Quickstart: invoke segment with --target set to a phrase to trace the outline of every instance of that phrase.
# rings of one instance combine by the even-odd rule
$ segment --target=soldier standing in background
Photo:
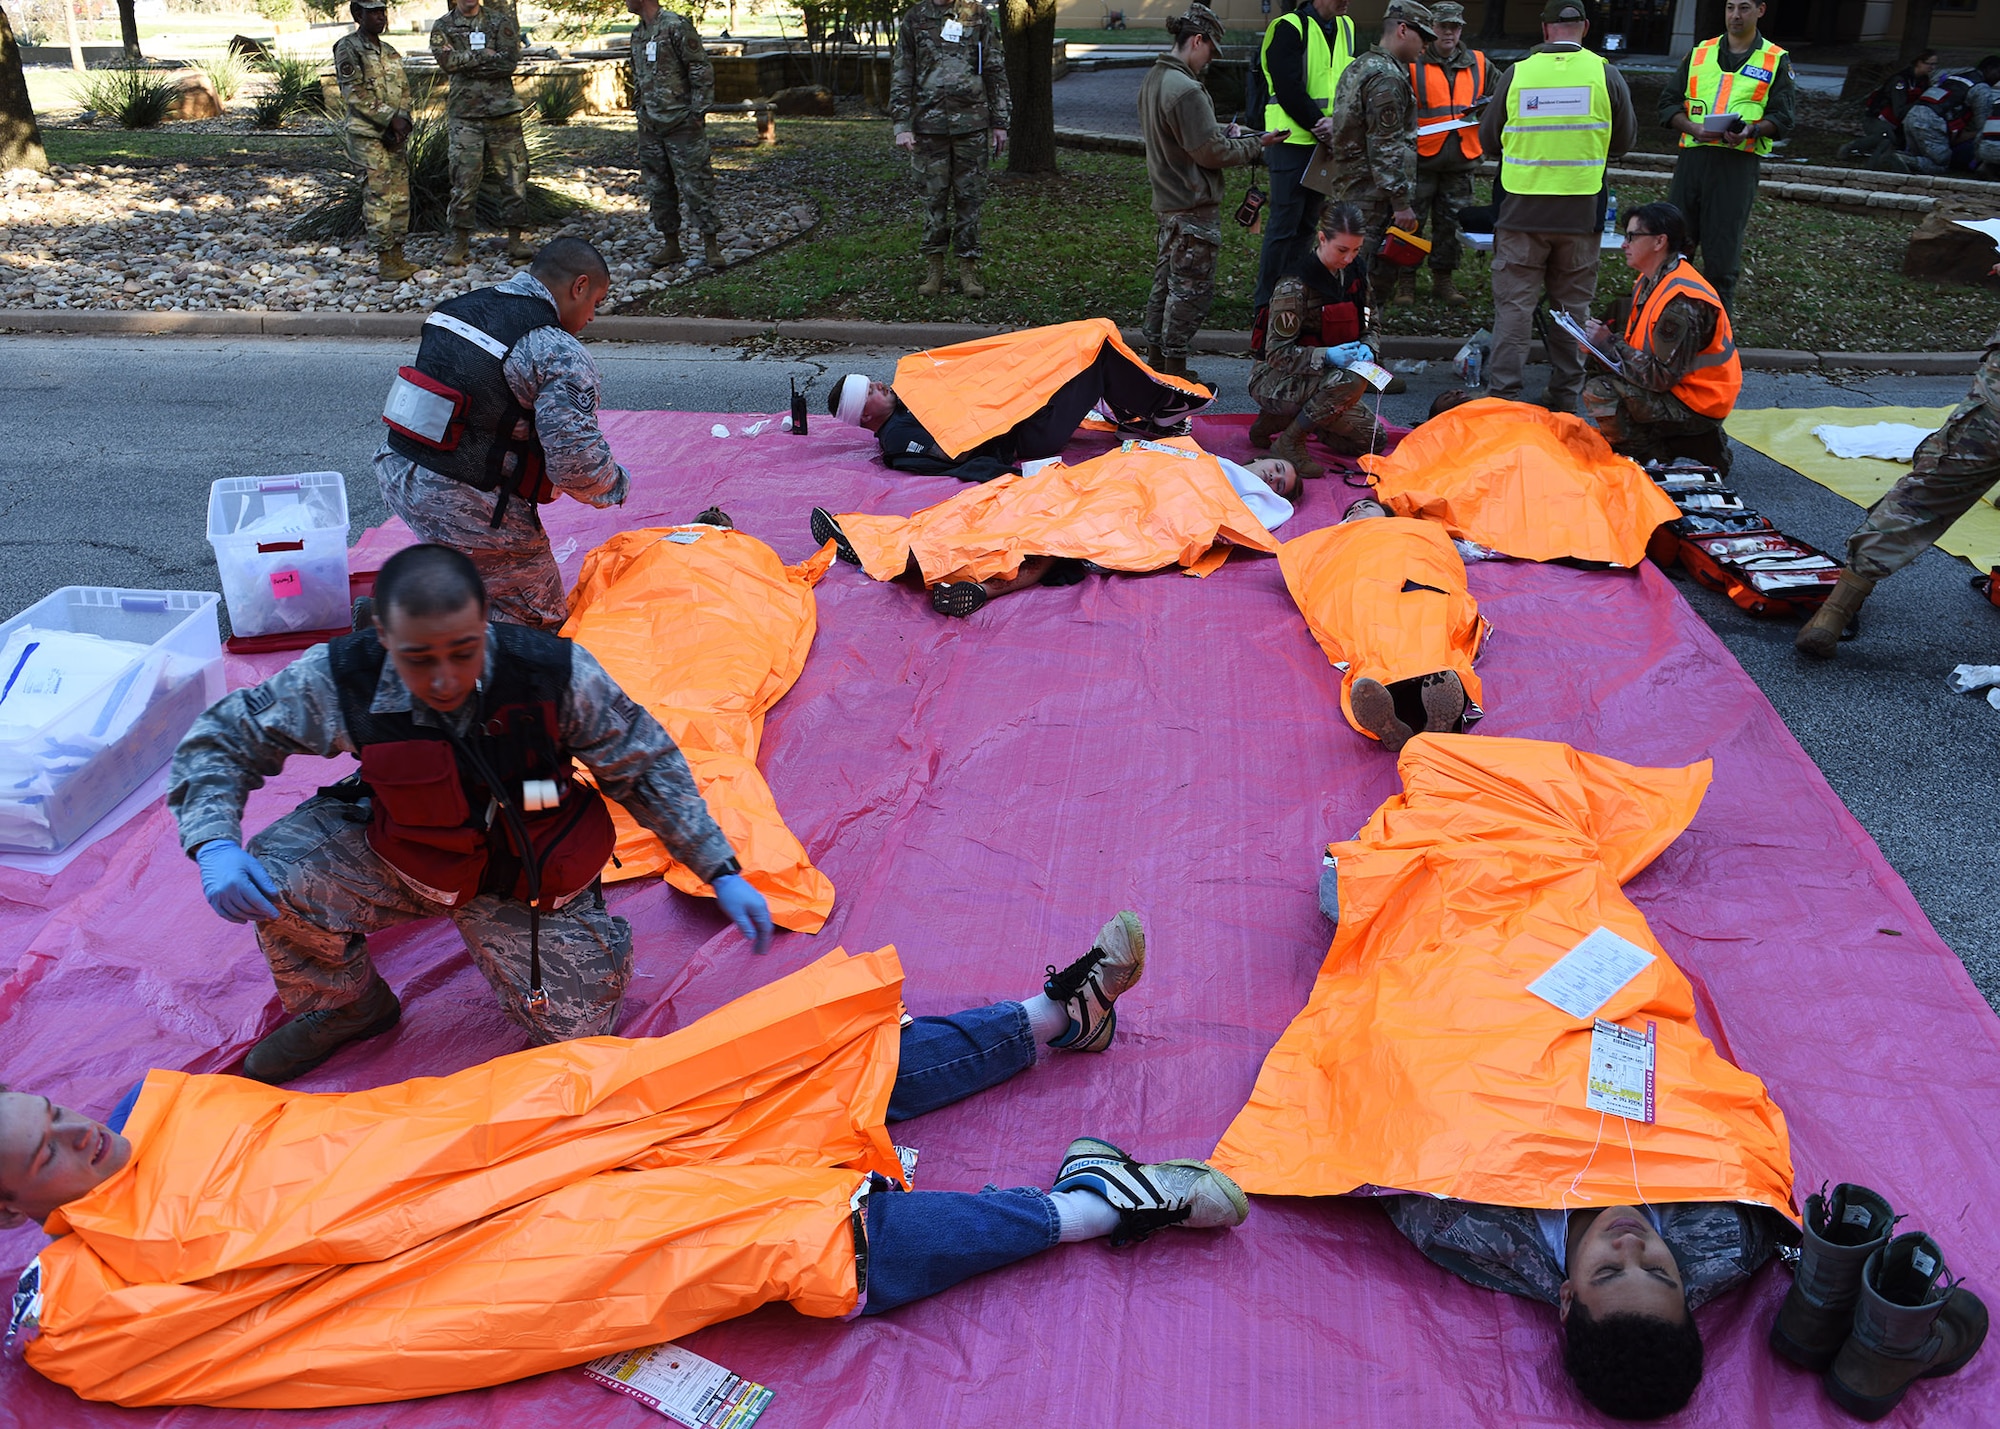
[[[1390,0],[1379,42],[1345,69],[1336,90],[1330,134],[1324,139],[1334,171],[1329,201],[1355,203],[1366,223],[1363,254],[1369,265],[1369,280],[1375,292],[1388,292],[1396,271],[1381,258],[1381,246],[1390,223],[1413,232],[1418,219],[1414,210],[1417,173],[1414,96],[1408,71],[1433,36],[1431,11],[1417,0]]]
[[[631,60],[634,101],[638,121],[640,168],[646,185],[652,220],[663,241],[652,260],[659,268],[683,262],[680,205],[684,196],[710,268],[724,264],[717,236],[719,227],[705,118],[714,97],[714,73],[693,23],[686,16],[662,8],[657,0],[626,0],[626,9],[640,20],[631,33]]]
[[[1483,154],[1475,127],[1423,134],[1424,127],[1464,119],[1467,108],[1490,91],[1492,79],[1486,55],[1461,45],[1464,23],[1463,6],[1452,0],[1431,6],[1436,38],[1411,67],[1411,81],[1417,106],[1417,174],[1414,208],[1431,241],[1432,297],[1452,307],[1463,307],[1467,300],[1456,288],[1453,275],[1462,257],[1457,213],[1473,201],[1472,178]],[[1415,303],[1415,273],[1412,268],[1400,274],[1390,304],[1404,306]]]
[[[1269,175],[1269,201],[1263,212],[1264,236],[1252,309],[1266,308],[1276,286],[1312,248],[1321,197],[1301,182],[1315,154],[1315,144],[1326,139],[1337,81],[1355,56],[1355,22],[1345,14],[1349,0],[1303,0],[1296,9],[1273,20],[1263,36],[1256,73],[1264,99],[1262,128],[1281,133],[1281,142],[1264,155]]]
[[[946,246],[954,247],[960,260],[960,288],[968,297],[983,297],[986,291],[975,270],[980,253],[979,228],[989,157],[1005,150],[1011,107],[999,31],[987,9],[976,0],[919,0],[898,23],[890,101],[895,146],[913,152],[926,196],[926,219],[922,247],[928,274],[917,290],[919,296],[935,297],[946,289]]]
[[[365,169],[363,217],[370,244],[378,259],[378,276],[382,281],[402,282],[418,270],[404,259],[402,245],[409,225],[409,166],[405,145],[412,129],[410,88],[400,52],[381,38],[388,24],[387,0],[352,0],[349,9],[357,29],[334,43],[333,52],[337,82],[346,107],[343,134],[350,156]]]
[[[509,233],[507,257],[530,258],[534,251],[521,237],[527,222],[526,194],[528,163],[520,116],[524,106],[515,93],[512,79],[522,48],[518,26],[510,11],[482,9],[481,0],[453,0],[452,8],[433,25],[429,46],[448,82],[447,107],[451,188],[448,222],[456,237],[444,261],[458,265],[467,262],[472,231],[477,228],[476,200],[488,164],[493,168],[503,193],[501,221]]]

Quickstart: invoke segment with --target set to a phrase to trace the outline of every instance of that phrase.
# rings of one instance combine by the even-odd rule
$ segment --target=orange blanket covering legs
[[[374,1403],[493,1385],[673,1338],[778,1300],[821,1318],[845,1315],[858,1301],[849,1201],[869,1170],[901,1178],[882,1125],[898,1064],[901,972],[893,947],[853,958],[839,951],[662,1039],[588,1038],[525,1051],[450,1076],[337,1095],[298,1093],[233,1077],[150,1072],[127,1127],[133,1161],[49,1220],[40,1335],[25,1350],[30,1365],[85,1398],[133,1406],[192,1403],[237,1407],[298,1407]]]
[[[777,926],[808,933],[820,931],[833,905],[834,889],[784,823],[756,761],[766,713],[789,691],[802,671],[816,631],[815,586],[832,560],[828,551],[788,568],[767,545],[739,531],[694,525],[622,532],[587,555],[562,633],[587,648],[626,691],[660,721],[679,745],[713,817],[730,840],[748,881],[765,895]],[[618,839],[606,882],[659,874],[683,893],[713,896],[705,882],[669,857],[658,839],[613,804]]]
[[[1561,1209],[1675,1201],[1737,1201],[1765,1205],[1795,1220],[1786,1122],[1757,1078],[1725,1061],[1698,1028],[1692,990],[1620,889],[1687,828],[1709,783],[1710,767],[1643,769],[1548,742],[1463,735],[1418,735],[1399,757],[1405,792],[1386,801],[1355,839],[1335,844],[1340,924],[1308,1003],[1267,1057],[1249,1101],[1222,1139],[1212,1160],[1252,1192],[1334,1196],[1370,1186],[1508,1206]],[[1655,1121],[1626,1120],[1585,1106],[1593,1024],[1531,994],[1527,986],[1600,926],[1654,955],[1595,1015],[1656,1039]]]

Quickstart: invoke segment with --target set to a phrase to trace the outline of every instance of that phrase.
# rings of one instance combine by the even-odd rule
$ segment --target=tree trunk
[[[117,0],[117,7],[119,12],[123,45],[128,61],[136,62],[142,57],[136,19],[135,0]]]
[[[19,49],[5,9],[0,7],[0,171],[23,167],[45,172],[48,163],[39,128],[28,93]]]
[[[1906,64],[1929,46],[1934,6],[1934,0],[1906,0],[1903,32],[1899,52],[1899,60]]]
[[[1009,130],[1009,173],[1052,174],[1057,168],[1054,136],[1052,55],[1057,12],[1056,0],[1002,0],[1001,17],[1012,114]]]

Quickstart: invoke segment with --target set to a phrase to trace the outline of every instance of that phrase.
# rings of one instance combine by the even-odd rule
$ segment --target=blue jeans
[[[1034,1187],[977,1192],[902,1191],[879,1177],[864,1203],[867,1254],[864,1314],[878,1314],[938,1292],[971,1277],[1044,1251],[1058,1242],[1060,1225],[1054,1201]],[[1005,1002],[940,1018],[919,1018],[903,1029],[899,1068],[886,1118],[892,1124],[935,1110],[1002,1082],[1033,1065],[1037,1052],[1025,1011],[1019,1003]]]

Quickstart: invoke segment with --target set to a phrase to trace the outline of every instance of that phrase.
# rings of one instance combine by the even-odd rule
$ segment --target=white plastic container
[[[0,851],[59,852],[130,795],[165,763],[196,718],[225,692],[216,595],[210,592],[152,591],[66,586],[0,626]]]
[[[350,617],[348,549],[349,518],[344,481],[339,473],[324,472],[281,476],[221,479],[212,484],[206,532],[214,550],[234,635],[244,637],[348,627]]]

